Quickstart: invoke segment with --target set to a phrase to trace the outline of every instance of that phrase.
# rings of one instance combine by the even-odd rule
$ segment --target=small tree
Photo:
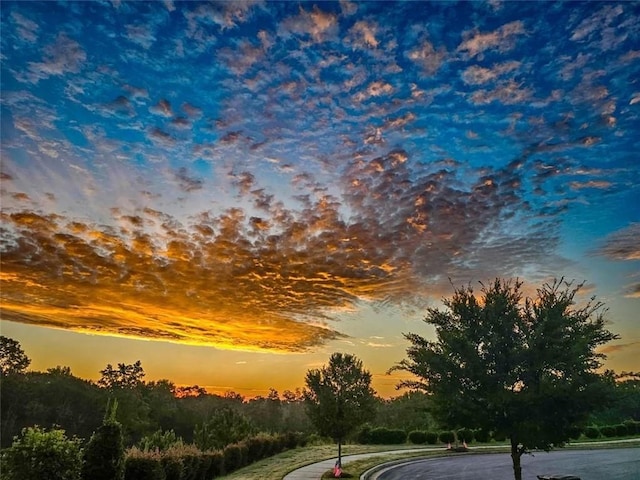
[[[375,415],[375,392],[371,386],[371,374],[363,368],[362,362],[353,355],[339,353],[335,353],[330,357],[329,364],[320,369],[313,369],[308,371],[306,377],[306,388],[304,394],[308,415],[320,434],[329,436],[338,443],[338,465],[341,466],[341,446],[348,434],[364,423],[372,419]]]
[[[605,329],[601,303],[592,301],[576,309],[574,298],[582,285],[574,287],[560,279],[537,290],[537,299],[522,301],[521,282],[505,282],[498,279],[488,287],[482,287],[482,298],[477,298],[471,287],[456,289],[452,298],[443,302],[448,310],[429,309],[425,321],[436,328],[436,341],[430,341],[416,334],[404,335],[411,343],[406,358],[395,368],[413,373],[418,380],[405,381],[399,385],[422,389],[431,395],[434,416],[450,427],[481,428],[494,431],[494,437],[509,437],[515,480],[521,480],[521,455],[531,448],[549,449],[568,441],[573,427],[585,425],[591,412],[603,405],[609,398],[612,375],[598,373],[603,356],[596,348],[618,337]]]
[[[240,441],[246,438],[253,433],[253,427],[247,418],[243,415],[228,407],[225,407],[214,411],[208,421],[200,425],[196,425],[194,432],[194,442],[198,448],[204,451],[216,449],[222,449],[229,445]]]
[[[36,426],[22,430],[22,437],[16,437],[12,446],[2,453],[2,469],[0,477],[4,480],[22,480],[27,479],[50,480],[79,480],[82,461],[80,442],[76,439],[67,439],[64,430],[55,429],[50,431],[46,431]]]
[[[21,347],[19,342],[11,338],[4,336],[0,336],[0,372],[2,375],[15,374],[20,374],[24,372],[31,362]]]
[[[117,400],[108,403],[104,419],[102,425],[95,431],[87,445],[84,452],[84,462],[82,470],[82,480],[124,480],[124,474],[125,460],[122,429],[120,423],[117,422],[115,418],[117,407]]]

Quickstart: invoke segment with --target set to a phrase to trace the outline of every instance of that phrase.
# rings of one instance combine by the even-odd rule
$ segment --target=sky
[[[393,395],[402,373],[385,373],[405,356],[409,331],[433,338],[433,330],[422,322],[427,307],[439,307],[455,288],[502,277],[523,279],[526,296],[556,277],[584,284],[581,302],[594,295],[607,306],[608,327],[621,337],[605,347],[608,369],[639,371],[640,337],[640,2],[619,2],[172,2],[1,2],[1,332],[19,341],[37,371],[64,364],[77,376],[96,380],[106,364],[141,362],[149,380],[167,378],[179,385],[200,385],[215,393],[234,391],[250,397],[303,386],[306,370],[324,365],[333,351],[352,353],[372,372],[374,388],[383,396]]]

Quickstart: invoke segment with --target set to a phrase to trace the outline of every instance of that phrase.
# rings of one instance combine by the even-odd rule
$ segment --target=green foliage
[[[436,328],[436,341],[431,341],[414,333],[405,335],[412,345],[407,349],[407,358],[395,367],[413,374],[419,379],[402,382],[401,386],[420,389],[430,394],[431,411],[438,421],[449,427],[485,428],[510,438],[516,480],[521,478],[520,456],[530,448],[548,449],[567,441],[571,427],[584,425],[592,412],[611,401],[613,378],[610,373],[598,373],[604,357],[597,348],[618,337],[606,329],[601,303],[592,300],[577,308],[574,299],[582,285],[574,287],[560,279],[537,290],[537,298],[524,300],[521,291],[522,283],[496,280],[487,287],[483,285],[479,299],[471,287],[456,289],[452,298],[444,301],[446,310],[428,309],[425,321]]]
[[[427,441],[427,432],[425,431],[416,430],[409,432],[409,433],[407,437],[410,442],[414,444],[425,444]]]
[[[320,369],[308,370],[306,377],[306,384],[307,388],[304,393],[306,407],[309,416],[321,435],[327,435],[339,443],[343,442],[346,437],[361,424],[372,419],[375,414],[375,406],[374,391],[371,387],[371,374],[363,368],[362,362],[354,356],[348,354],[334,353],[329,360],[329,364]]]
[[[82,470],[82,476],[83,480],[122,480],[124,477],[124,451],[122,431],[121,425],[115,419],[118,403],[115,401],[108,404],[103,423],[93,434],[84,451],[84,462]]]
[[[232,408],[224,407],[213,412],[208,421],[196,426],[194,433],[194,444],[203,451],[217,449],[221,449],[228,445],[242,440],[248,437],[254,430],[252,425],[246,417]]]
[[[583,431],[583,428],[577,426],[573,426],[568,429],[568,434],[570,439],[575,440],[579,439],[582,435]]]
[[[396,429],[389,429],[385,427],[379,427],[371,430],[370,435],[370,443],[373,444],[389,445],[402,444],[406,442],[407,435],[404,430]]]
[[[56,429],[47,431],[36,426],[23,430],[21,437],[16,437],[12,446],[4,451],[1,458],[2,470],[1,476],[3,480],[24,480],[28,479],[49,480],[79,480],[82,461],[80,442],[76,439],[68,439],[63,430]]]
[[[611,438],[616,436],[616,430],[615,426],[608,425],[600,427],[600,432],[604,437]]]
[[[125,467],[124,480],[167,480],[161,457],[158,452],[143,452],[137,449],[129,451],[125,461]]]
[[[0,374],[4,376],[12,374],[23,374],[31,362],[21,347],[19,342],[6,336],[0,336]]]
[[[435,445],[437,443],[438,439],[438,434],[435,432],[427,432],[426,435],[426,440],[427,444],[431,445]]]
[[[430,405],[430,401],[427,395],[419,391],[409,391],[400,396],[385,400],[379,399],[376,405],[376,425],[391,428],[402,429],[406,431],[419,430],[428,430],[433,423],[434,423],[429,412]]]
[[[154,432],[153,434],[143,437],[138,446],[143,451],[159,450],[162,451],[166,450],[176,444],[182,444],[183,442],[181,438],[176,436],[175,432],[171,430],[163,432],[161,429]]]
[[[639,434],[640,432],[640,421],[628,420],[627,420],[622,423],[627,426],[628,435],[632,435]]]
[[[242,444],[233,444],[225,447],[223,451],[224,461],[224,467],[225,473],[229,473],[245,466],[248,464],[248,453],[246,445]]]
[[[484,429],[476,429],[474,432],[474,436],[477,441],[483,443],[487,443],[490,439],[490,433],[488,430]]]
[[[443,431],[438,434],[438,438],[441,443],[453,443],[455,440],[455,435],[453,431]]]
[[[623,436],[627,436],[629,434],[627,426],[624,424],[618,424],[614,426],[616,432],[616,436],[623,437]]]
[[[587,438],[594,439],[600,437],[601,433],[599,428],[595,426],[589,426],[584,429],[584,434]]]
[[[463,428],[458,430],[457,429],[456,435],[457,434],[458,441],[463,442],[470,443],[474,441],[475,435],[474,430],[467,428]]]

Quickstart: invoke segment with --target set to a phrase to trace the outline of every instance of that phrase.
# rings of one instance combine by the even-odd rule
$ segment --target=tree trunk
[[[518,447],[518,441],[512,438],[511,439],[511,454],[513,466],[514,476],[514,480],[522,480],[522,472],[521,461],[522,451]]]
[[[338,442],[338,467],[342,468],[341,457],[342,457],[341,450],[341,439],[339,439]]]

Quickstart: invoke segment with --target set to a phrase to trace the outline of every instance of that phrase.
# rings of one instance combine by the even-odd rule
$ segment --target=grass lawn
[[[298,468],[323,460],[337,457],[337,448],[335,444],[327,445],[311,446],[289,450],[278,455],[260,461],[221,478],[228,480],[281,480],[288,473]],[[344,445],[342,449],[343,456],[354,454],[416,448],[416,445],[395,445],[391,446],[375,445]]]

